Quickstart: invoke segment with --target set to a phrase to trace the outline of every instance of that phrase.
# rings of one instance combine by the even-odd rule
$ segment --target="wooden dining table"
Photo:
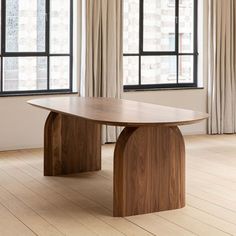
[[[50,113],[45,123],[44,136],[44,176],[56,176],[95,171],[101,170],[101,125],[119,126],[124,127],[116,143],[114,154],[113,205],[113,215],[117,217],[122,217],[169,210],[178,209],[185,206],[185,144],[179,126],[193,124],[207,119],[208,115],[205,113],[170,107],[126,100],[109,98],[96,98],[68,97],[58,97],[37,99],[27,102],[34,106],[48,110]]]

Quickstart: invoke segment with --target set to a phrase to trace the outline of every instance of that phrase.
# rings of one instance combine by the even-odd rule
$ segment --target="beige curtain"
[[[208,0],[208,14],[209,18],[208,25],[208,46],[209,50],[208,55],[208,67],[209,107],[209,112],[210,116],[209,123],[209,133],[212,134],[235,133],[236,131],[236,78],[236,0]]]
[[[122,44],[123,46],[122,23],[122,4],[123,0],[85,0],[84,5],[86,23],[84,24],[85,32],[86,49],[85,54],[85,71],[84,80],[81,84],[82,95],[89,97],[105,97],[120,98],[122,86],[123,56],[123,51]],[[107,127],[103,127],[103,142],[116,142],[120,129],[118,128],[105,126]]]

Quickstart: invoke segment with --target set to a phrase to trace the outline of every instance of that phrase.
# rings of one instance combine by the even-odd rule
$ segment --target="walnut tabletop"
[[[55,112],[79,117],[102,124],[118,126],[136,126],[157,125],[176,126],[192,124],[206,119],[209,116],[205,113],[188,110],[152,104],[133,101],[109,98],[93,98],[71,97],[58,97],[54,98],[49,98],[32,100],[28,102],[29,104]]]
[[[101,155],[101,150],[102,124],[118,126],[125,126],[116,143],[114,154],[113,204],[113,215],[120,217],[177,209],[181,208],[185,206],[185,146],[183,137],[178,127],[180,125],[186,125],[202,121],[209,116],[205,113],[151,104],[117,99],[103,98],[60,97],[54,98],[37,99],[29,101],[30,104],[51,111],[46,121],[44,131],[44,176],[54,176],[101,170],[102,166]]]

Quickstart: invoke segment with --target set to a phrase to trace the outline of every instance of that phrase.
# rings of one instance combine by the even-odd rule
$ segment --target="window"
[[[73,48],[72,4],[72,0],[1,0],[1,46],[0,91],[0,95],[19,94],[48,93],[72,92],[72,72]]]
[[[197,61],[198,57],[197,40],[197,0],[124,0],[124,89],[141,89],[166,88],[197,87]]]

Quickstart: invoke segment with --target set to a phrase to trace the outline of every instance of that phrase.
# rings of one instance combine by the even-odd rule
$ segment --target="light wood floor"
[[[78,236],[97,235],[105,236],[116,235],[142,236],[147,235],[165,235],[169,236],[202,235],[210,236],[225,235],[236,235],[236,136],[197,136],[186,138],[187,164],[187,206],[183,209],[174,211],[124,218],[112,218],[112,165],[113,145],[107,145],[103,147],[103,171],[96,173],[90,173],[67,177],[42,177],[43,164],[42,159],[42,150],[25,150],[0,153],[0,236],[39,235],[45,236],[50,235],[74,235]]]

